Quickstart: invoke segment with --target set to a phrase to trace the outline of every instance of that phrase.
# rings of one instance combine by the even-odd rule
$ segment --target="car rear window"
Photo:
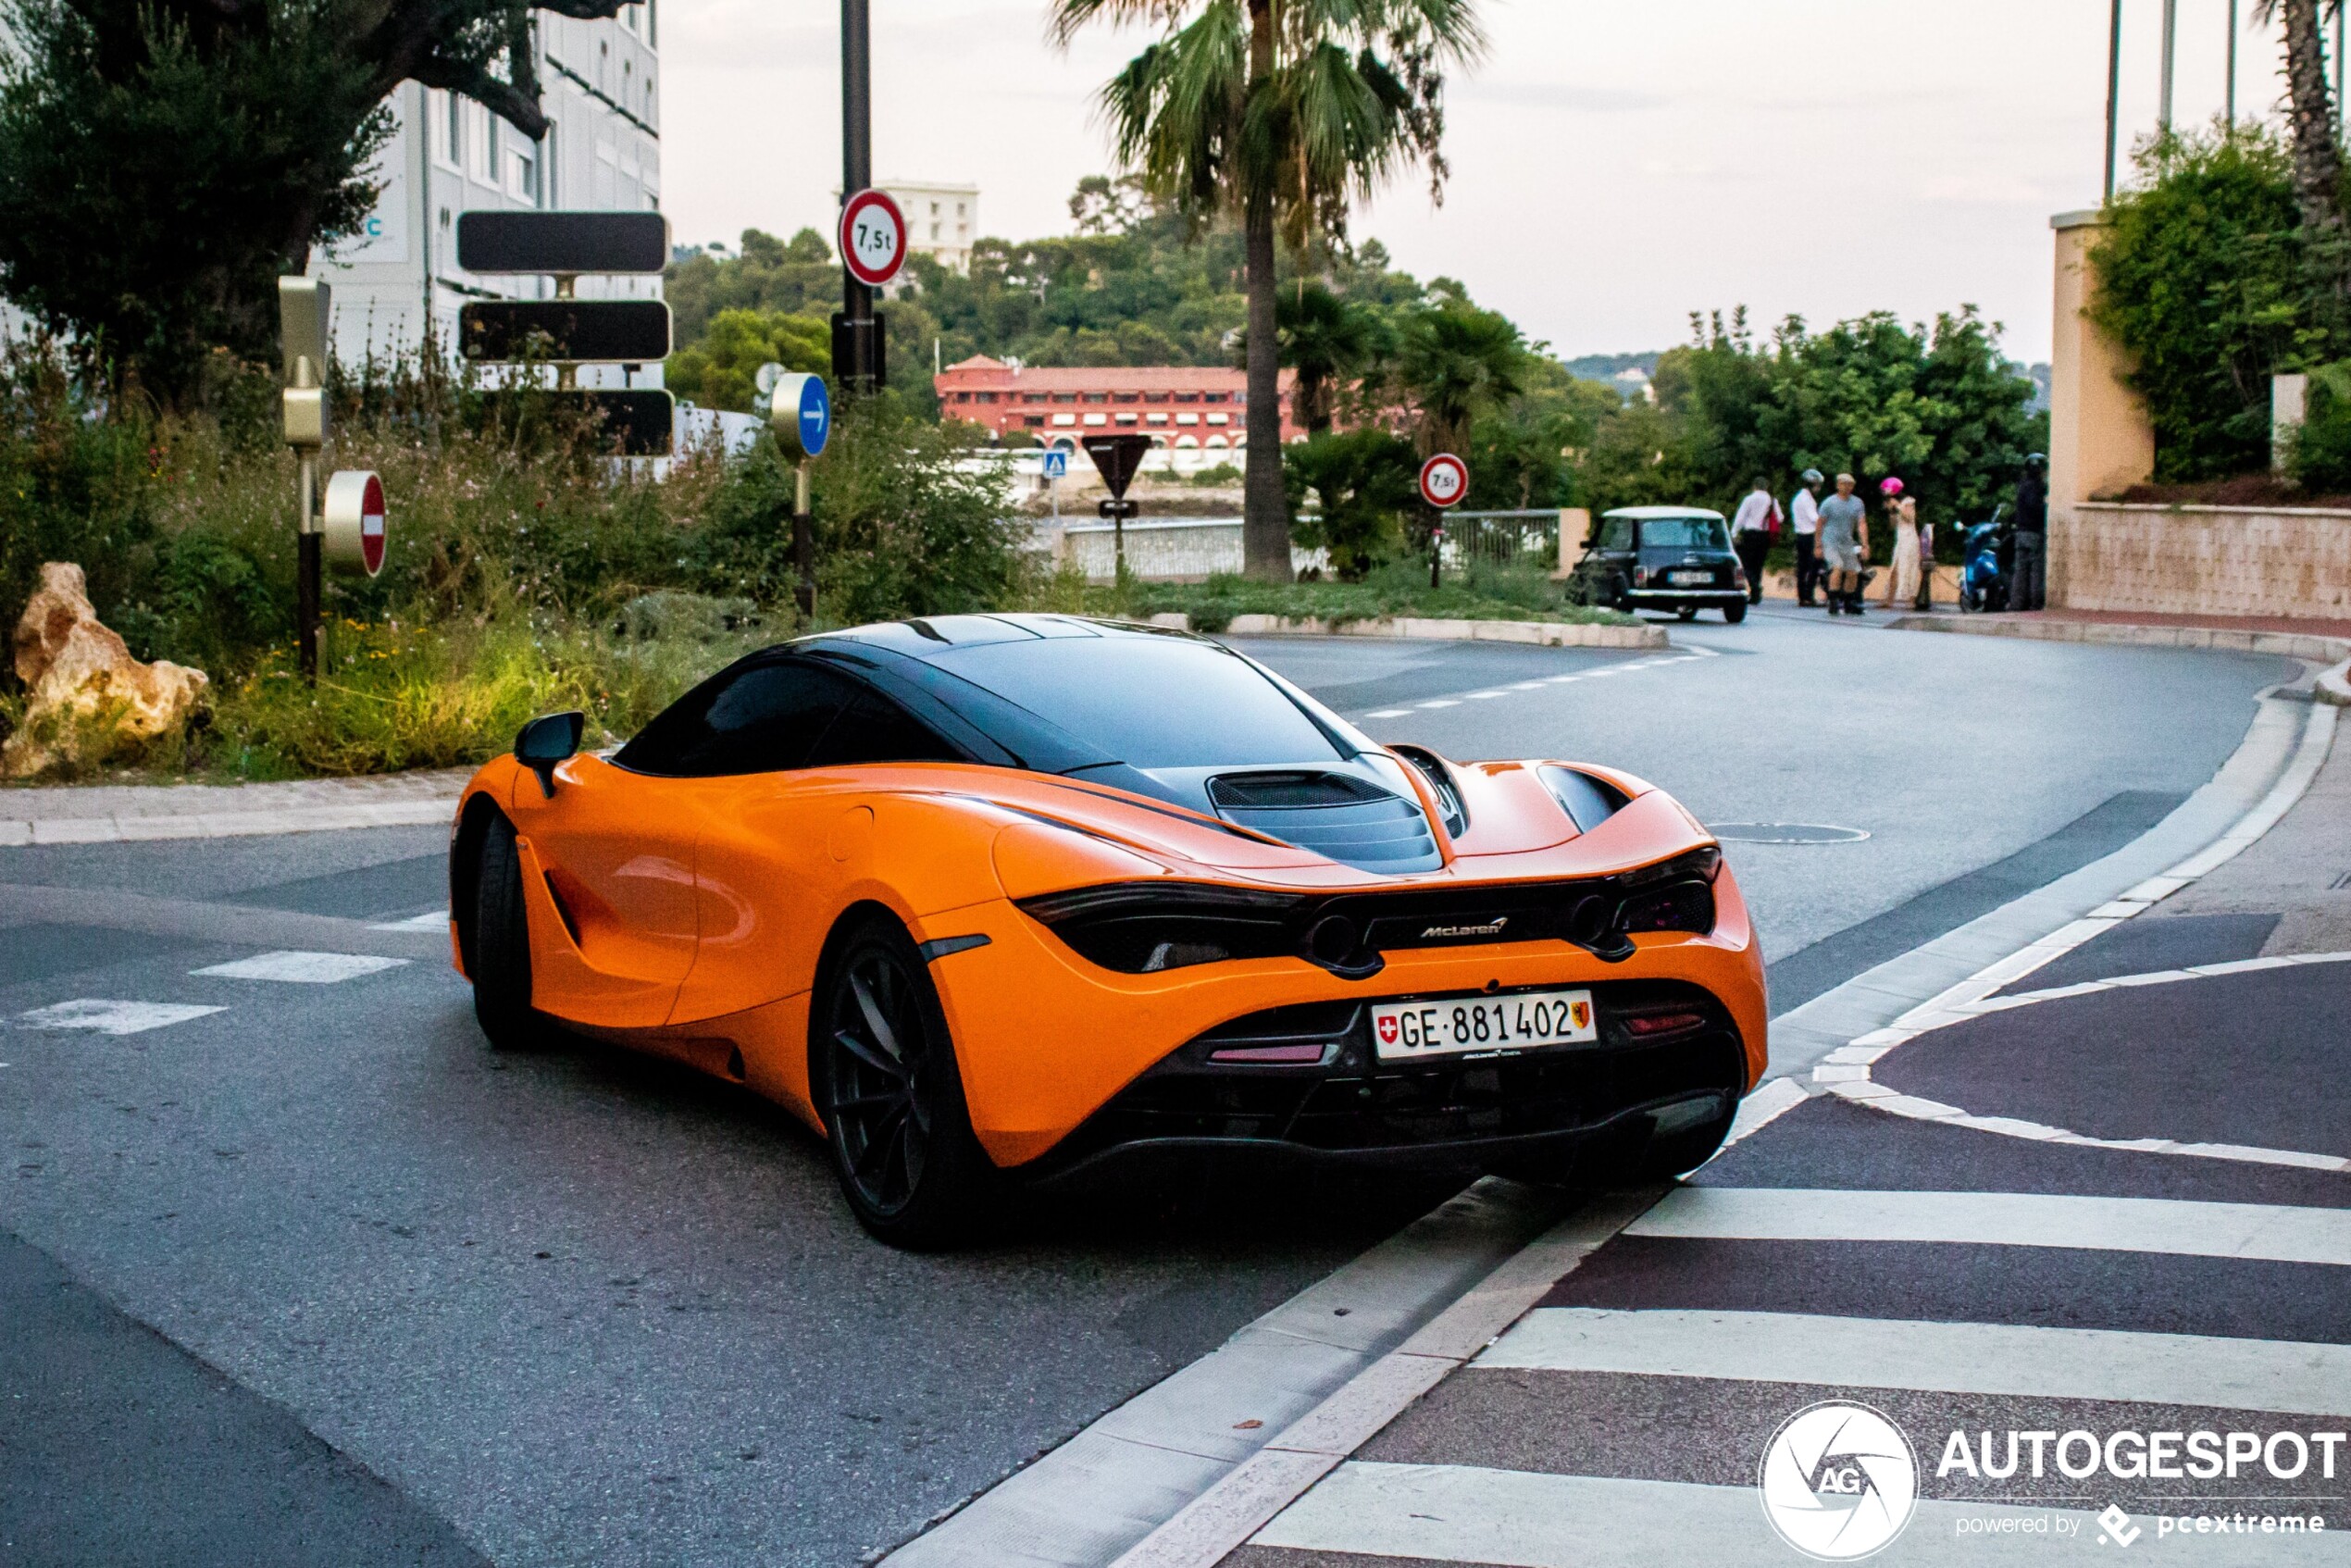
[[[1726,524],[1721,520],[1709,518],[1666,518],[1645,520],[1641,525],[1641,547],[1645,549],[1689,549],[1726,551],[1730,549]]]
[[[1026,709],[1113,759],[1140,768],[1250,765],[1335,760],[1341,755],[1326,734],[1285,693],[1244,660],[1213,645],[1170,636],[1058,637],[935,653],[931,664]]]

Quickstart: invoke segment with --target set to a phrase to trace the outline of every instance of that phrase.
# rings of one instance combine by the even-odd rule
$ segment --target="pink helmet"
[[[1889,477],[1881,483],[1881,493],[1889,499],[1901,494],[1905,488],[1903,480],[1897,477]]]

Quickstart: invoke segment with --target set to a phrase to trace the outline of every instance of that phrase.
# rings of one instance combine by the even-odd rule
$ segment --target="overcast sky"
[[[1686,339],[1688,311],[1746,305],[1760,323],[1797,312],[1816,325],[1881,307],[1916,319],[1971,302],[2005,325],[2012,357],[2046,359],[2050,337],[2049,215],[2096,204],[2100,181],[2108,5],[2099,0],[1486,0],[1492,55],[1449,92],[1448,149],[1454,174],[1440,209],[1421,180],[1404,180],[1357,216],[1355,236],[1380,238],[1408,271],[1456,277],[1562,355],[1655,349]],[[1091,95],[1144,36],[1100,32],[1063,54],[1045,40],[1041,0],[873,0],[877,174],[977,182],[984,232],[1014,239],[1066,231],[1069,191],[1110,162]],[[827,0],[663,0],[664,202],[679,242],[732,241],[744,227],[827,229],[840,165],[838,7]],[[2200,121],[2221,106],[2229,0],[2181,0],[2175,116]],[[2123,68],[2125,140],[2155,120],[2160,5],[2129,0]],[[2246,31],[2239,49],[2239,112],[2269,109],[2282,92],[2272,39]]]

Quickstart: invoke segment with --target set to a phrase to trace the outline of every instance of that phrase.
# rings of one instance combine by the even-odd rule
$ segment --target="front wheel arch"
[[[479,871],[481,850],[491,822],[503,815],[490,794],[478,792],[466,801],[452,840],[449,870],[449,912],[456,926],[459,964],[469,980],[476,976],[476,938],[479,920]]]
[[[811,1108],[821,1125],[826,1122],[825,1107],[829,1101],[829,1083],[825,1080],[824,1054],[816,1050],[820,1009],[825,1005],[835,964],[852,936],[868,922],[885,919],[905,931],[907,923],[891,907],[876,900],[863,900],[846,906],[835,919],[821,947],[808,998],[803,1047]]]

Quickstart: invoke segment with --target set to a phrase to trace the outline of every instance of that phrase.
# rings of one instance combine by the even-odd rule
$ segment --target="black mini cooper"
[[[1726,521],[1720,512],[1683,506],[1634,506],[1609,511],[1571,576],[1570,593],[1581,602],[1626,611],[1673,611],[1685,620],[1693,619],[1701,609],[1719,609],[1730,624],[1743,621],[1749,602],[1747,578],[1732,548]]]

